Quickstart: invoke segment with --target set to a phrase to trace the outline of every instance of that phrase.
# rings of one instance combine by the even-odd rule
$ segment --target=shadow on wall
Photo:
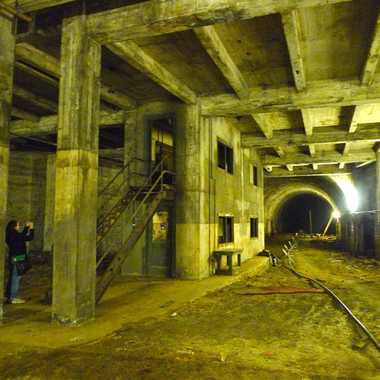
[[[344,194],[337,184],[332,180],[327,177],[318,177],[313,178],[297,178],[293,179],[273,178],[265,178],[265,185],[264,203],[265,207],[265,219],[266,235],[270,236],[278,232],[278,222],[281,210],[287,201],[296,196],[303,194],[312,194],[322,199],[328,203],[333,210],[338,210],[342,215],[347,209]]]

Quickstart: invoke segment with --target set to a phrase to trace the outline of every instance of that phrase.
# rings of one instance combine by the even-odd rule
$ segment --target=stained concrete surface
[[[26,345],[29,337],[25,337],[25,344],[18,342],[2,344],[0,354],[0,374],[3,379],[233,379],[380,379],[380,355],[370,344],[363,347],[363,340],[357,330],[339,308],[335,306],[326,294],[265,295],[257,296],[239,294],[267,286],[311,287],[309,283],[296,277],[283,268],[272,268],[258,277],[246,276],[197,299],[161,313],[152,313],[144,319],[138,318],[127,321],[117,330],[92,342],[76,345],[65,345],[58,348]],[[380,337],[379,309],[380,271],[379,263],[373,260],[358,259],[332,250],[329,246],[321,248],[308,244],[296,249],[295,257],[297,269],[308,275],[323,281],[337,293],[369,328],[375,336]],[[136,295],[148,302],[155,302],[151,290],[136,289]],[[279,248],[273,245],[273,252]]]
[[[43,304],[44,296],[49,288],[51,273],[49,264],[37,265],[44,262],[43,258],[33,255],[36,263],[28,274],[22,279],[21,294],[28,302],[21,305],[5,305],[5,317],[4,322],[0,327],[0,356],[3,344],[12,344],[22,351],[26,347],[42,347],[52,349],[86,343],[101,339],[119,329],[126,323],[134,323],[146,318],[151,318],[166,315],[207,294],[248,276],[253,276],[260,273],[268,268],[268,259],[264,257],[256,257],[243,263],[241,273],[236,276],[215,276],[199,281],[184,281],[172,279],[121,277],[113,283],[106,293],[102,301],[97,307],[95,320],[74,328],[63,328],[59,325],[50,323],[51,315],[51,307]]]

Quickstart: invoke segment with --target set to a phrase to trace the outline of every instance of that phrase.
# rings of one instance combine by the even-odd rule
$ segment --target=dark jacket
[[[26,242],[33,240],[34,236],[34,229],[29,229],[29,227],[25,227],[21,233],[15,230],[10,231],[7,237],[7,241],[6,242],[9,248],[9,260],[13,257],[18,255],[22,255],[27,253]]]

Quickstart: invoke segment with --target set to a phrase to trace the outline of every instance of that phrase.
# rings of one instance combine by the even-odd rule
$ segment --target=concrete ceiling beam
[[[265,173],[265,177],[270,178],[275,178],[298,177],[309,177],[322,176],[326,176],[347,175],[352,173],[348,170],[340,170],[337,168],[322,168],[315,170],[308,168],[298,168],[297,170],[289,171],[283,168],[275,168],[269,173]]]
[[[281,15],[283,28],[288,48],[289,56],[293,74],[294,82],[297,90],[300,91],[304,90],[306,87],[306,72],[305,74],[303,55],[301,42],[300,35],[300,25],[299,18],[297,9],[292,11],[285,13]]]
[[[228,52],[223,42],[220,38],[214,26],[207,26],[194,29],[194,31],[198,38],[210,57],[226,79],[229,84],[234,90],[237,95],[241,100],[248,96],[248,86],[241,72]],[[275,124],[271,118],[271,113],[266,114],[251,114],[252,117],[265,137],[269,139],[273,136],[273,127]],[[280,147],[275,148],[277,154],[281,157],[284,153]]]
[[[256,88],[251,88],[249,97],[240,100],[237,96],[230,94],[226,94],[204,97],[201,98],[201,111],[204,116],[229,116],[233,117],[260,113],[293,111],[297,110],[328,107],[336,107],[366,104],[380,103],[380,78],[379,76],[371,87],[362,86],[360,80],[349,80],[345,81],[337,80],[328,80],[312,82],[308,83],[308,89],[299,93],[294,87],[285,87],[265,89],[260,87]]]
[[[17,3],[17,7],[18,11],[23,12],[29,12],[36,11],[56,6],[61,5],[72,2],[76,1],[74,0],[18,0]],[[14,4],[14,0],[3,0],[4,4],[8,5],[12,5]]]
[[[360,152],[352,153],[347,155],[343,155],[337,152],[325,152],[322,154],[312,157],[306,154],[295,153],[293,154],[287,154],[282,157],[271,156],[269,155],[264,155],[261,160],[263,165],[269,167],[286,165],[287,164],[295,166],[298,165],[308,165],[313,164],[317,165],[336,164],[346,164],[360,162],[364,162],[376,159],[376,154],[372,150],[367,152]]]
[[[137,4],[121,7],[107,11],[101,12],[88,16],[88,30],[91,36],[103,43],[122,41],[182,31],[202,26],[247,19],[278,13],[285,13],[291,10],[308,7],[312,7],[345,2],[349,0],[242,0],[238,2],[234,0],[200,0],[196,1],[190,0],[179,0],[172,2],[151,0]]]
[[[197,95],[186,85],[172,74],[157,61],[153,58],[134,42],[132,41],[128,41],[126,42],[117,42],[106,46],[112,51],[112,52],[144,74],[169,92],[188,104],[195,104],[197,101]]]
[[[251,133],[243,133],[241,139],[243,148],[272,148],[278,146],[302,146],[312,144],[335,144],[358,141],[367,142],[373,142],[380,141],[380,124],[375,124],[371,129],[358,131],[355,133],[350,133],[343,131],[333,131],[329,128],[323,128],[323,130],[313,134],[312,136],[307,136],[302,133],[292,132],[291,130],[277,131],[270,140]]]
[[[13,91],[14,96],[18,97],[31,104],[32,104],[37,107],[45,110],[52,113],[57,113],[58,109],[58,107],[57,103],[44,97],[35,94],[25,89],[18,86],[14,86]]]
[[[372,85],[375,79],[376,70],[379,62],[380,56],[380,12],[379,12],[374,29],[371,42],[366,60],[364,66],[361,80],[363,85],[367,85],[368,86]]]
[[[57,132],[57,126],[58,120],[57,115],[42,117],[37,121],[26,120],[14,121],[10,122],[10,132],[11,134],[23,137],[53,134]],[[100,127],[104,126],[113,125],[123,124],[125,120],[125,112],[121,111],[107,112],[109,111],[102,111],[100,114]]]
[[[239,69],[234,62],[216,31],[214,26],[207,26],[205,27],[195,28],[194,32],[201,43],[215,64],[221,72],[240,99],[243,99],[247,97],[249,92],[248,86]]]
[[[16,45],[16,59],[18,62],[22,62],[32,66],[38,70],[42,71],[52,77],[50,78],[42,75],[42,76],[31,71],[30,74],[35,76],[55,86],[52,82],[54,78],[59,79],[60,77],[60,63],[58,59],[51,55],[27,43],[20,43]],[[122,109],[132,109],[136,107],[136,101],[127,95],[109,85],[102,83],[101,88],[101,99]]]
[[[12,116],[23,120],[27,120],[35,122],[38,122],[40,118],[36,115],[32,113],[26,111],[15,107],[13,107],[11,112]]]

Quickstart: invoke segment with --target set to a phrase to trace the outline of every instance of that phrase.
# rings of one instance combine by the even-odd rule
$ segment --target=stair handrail
[[[98,196],[99,201],[98,206],[98,210],[99,214],[97,218],[98,227],[111,212],[120,200],[126,193],[130,189],[131,185],[130,180],[131,182],[132,177],[139,176],[144,178],[146,177],[146,173],[135,171],[131,172],[130,168],[131,164],[137,161],[140,162],[145,162],[147,161],[136,157],[133,157],[118,172],[111,180],[100,192]],[[129,174],[125,175],[121,184],[119,184],[115,192],[118,196],[119,199],[115,201],[111,195],[111,199],[104,199],[100,202],[101,197],[116,181],[120,176],[124,174],[127,169]],[[102,207],[106,209],[101,212]]]
[[[126,223],[127,224],[131,223],[135,217],[136,217],[142,206],[145,202],[151,195],[156,188],[156,187],[160,181],[161,183],[161,189],[159,192],[163,191],[162,181],[165,174],[170,174],[175,175],[175,173],[168,170],[163,170],[160,175],[146,193],[143,198],[139,203],[137,207],[134,211],[133,213],[128,219]],[[99,266],[100,266],[104,259],[108,256],[111,251],[110,248],[103,253],[97,261],[96,268],[97,270]]]
[[[174,172],[167,170],[162,170],[164,162],[165,162],[167,158],[165,155],[162,160],[157,164],[144,183],[134,195],[132,199],[128,203],[128,205],[125,210],[127,210],[131,204],[132,206],[140,195],[145,191],[147,191],[143,198],[138,204],[138,205],[129,218],[127,219],[126,224],[129,224],[136,216],[145,202],[151,195],[156,188],[160,182],[160,192],[164,191],[163,190],[163,179],[165,174],[170,174],[175,176]],[[103,261],[109,254],[111,250],[106,250],[100,257],[97,261],[96,268],[97,269]],[[146,185],[150,183],[153,177],[157,172],[161,167],[161,171],[159,176],[150,187],[148,191],[145,190]]]
[[[122,166],[122,167],[115,175],[105,186],[103,189],[101,189],[98,195],[98,197],[104,194],[108,189],[116,180],[120,175],[124,173],[126,169],[129,169],[130,165],[135,161],[146,162],[146,160],[136,157],[132,157],[126,164]],[[126,180],[122,183],[124,184],[129,178],[129,175]],[[141,173],[134,172],[134,174],[139,174],[144,175]]]

